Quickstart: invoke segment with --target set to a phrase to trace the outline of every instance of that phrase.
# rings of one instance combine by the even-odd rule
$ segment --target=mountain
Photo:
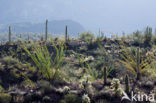
[[[48,24],[48,32],[54,34],[64,34],[65,30],[65,26],[68,25],[68,33],[73,35],[77,35],[79,33],[84,31],[85,30],[83,26],[79,23],[75,21],[69,20],[55,20],[53,21],[49,21]],[[30,33],[28,32],[37,33],[45,33],[45,23],[32,23],[28,22],[26,23],[22,22],[20,23],[16,23],[10,24],[12,29],[12,32],[19,33]],[[0,33],[8,32],[8,29],[9,25],[7,24],[0,24]]]

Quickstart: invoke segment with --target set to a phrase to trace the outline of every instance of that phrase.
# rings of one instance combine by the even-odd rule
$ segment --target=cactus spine
[[[48,36],[48,20],[46,20],[46,24],[45,33],[45,40],[47,40]]]
[[[125,90],[127,94],[130,94],[130,88],[129,77],[130,76],[126,75],[125,80]]]
[[[141,79],[140,78],[140,48],[137,48],[137,54],[136,52],[137,58],[137,80]]]
[[[104,67],[104,85],[106,85],[107,81],[107,74],[106,67]]]
[[[68,40],[68,26],[66,24],[65,33],[65,41],[67,44]]]
[[[11,44],[11,26],[9,26],[9,44]]]

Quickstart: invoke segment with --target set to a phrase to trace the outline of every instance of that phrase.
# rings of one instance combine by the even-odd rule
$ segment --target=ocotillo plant
[[[106,67],[104,67],[104,85],[106,85],[107,81],[107,74]]]
[[[9,26],[9,45],[11,42],[11,26]]]
[[[140,78],[140,50],[141,49],[137,48],[136,57],[137,55],[137,80],[141,79]]]
[[[125,92],[128,94],[130,94],[130,88],[129,77],[130,76],[126,75],[125,80]]]
[[[47,40],[48,36],[48,20],[46,20],[46,24],[45,33],[45,40]]]
[[[66,24],[65,33],[65,41],[67,44],[68,40],[68,26]]]

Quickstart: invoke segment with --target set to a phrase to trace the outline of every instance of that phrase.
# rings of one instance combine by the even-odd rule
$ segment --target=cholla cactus
[[[80,88],[85,89],[85,88],[87,85],[88,84],[86,80],[82,80],[80,86]]]
[[[118,97],[122,97],[123,93],[123,90],[120,88],[119,88],[115,91],[115,95]]]
[[[90,99],[87,94],[84,94],[82,97],[82,103],[91,103]]]
[[[121,87],[119,86],[121,85],[119,79],[116,79],[114,78],[111,83],[111,85],[114,90],[115,94],[117,97],[121,97],[123,93],[123,91]]]
[[[113,87],[116,91],[119,87],[120,89],[120,83],[119,79],[116,79],[114,78],[111,83],[112,89]]]
[[[63,89],[63,93],[67,94],[68,92],[69,94],[70,88],[67,86],[65,86]]]
[[[84,76],[81,82],[81,84],[84,88],[90,85],[91,83],[89,81],[90,75],[85,75],[87,76]]]

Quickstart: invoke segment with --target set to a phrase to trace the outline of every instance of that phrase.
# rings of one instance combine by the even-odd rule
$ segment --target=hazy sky
[[[156,27],[156,0],[0,0],[0,24],[4,23],[27,22],[25,21],[38,22],[44,22],[46,18],[50,20],[55,20],[70,19],[76,21],[80,23],[84,26],[86,30],[98,31],[98,27],[105,31],[111,31],[116,33],[117,32],[119,33],[123,31],[128,32],[132,32],[137,29],[142,29],[147,26]]]

